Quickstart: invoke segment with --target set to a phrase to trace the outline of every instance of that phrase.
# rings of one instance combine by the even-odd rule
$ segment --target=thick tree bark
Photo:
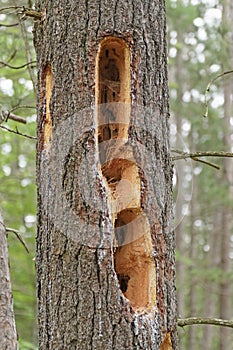
[[[38,110],[38,143],[37,162],[38,206],[37,263],[39,310],[39,349],[54,349],[177,349],[174,245],[172,203],[172,167],[170,159],[168,137],[168,109],[166,33],[164,1],[105,1],[42,1],[37,1],[36,9],[42,12],[42,21],[35,25],[35,43],[39,73]]]
[[[12,293],[11,288],[9,267],[8,254],[7,241],[6,232],[2,216],[0,210],[0,349],[5,350],[17,350],[18,348],[17,335],[14,316],[13,307]]]

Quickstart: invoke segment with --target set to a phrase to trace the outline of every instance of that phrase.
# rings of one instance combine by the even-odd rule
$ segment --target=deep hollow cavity
[[[114,37],[106,37],[100,43],[96,61],[96,84],[95,89],[96,97],[98,130],[97,134],[99,159],[101,171],[108,191],[108,202],[114,229],[113,236],[113,258],[115,271],[119,282],[119,289],[129,301],[134,310],[143,310],[152,308],[155,304],[156,294],[156,272],[152,246],[149,222],[141,207],[141,181],[137,163],[134,158],[132,148],[128,143],[128,134],[131,110],[130,87],[130,50],[126,42],[122,39]]]

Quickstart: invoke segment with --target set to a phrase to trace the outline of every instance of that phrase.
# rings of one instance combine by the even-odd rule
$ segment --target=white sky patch
[[[198,54],[197,59],[198,57],[198,61],[201,63],[204,63],[205,61],[205,55],[203,53],[199,53],[201,54]]]
[[[212,64],[210,67],[210,71],[211,73],[215,73],[219,71],[220,69],[220,65],[216,64]]]
[[[34,122],[38,119],[37,118],[36,114],[33,115],[28,117],[26,117],[26,119],[28,123],[33,122]]]
[[[177,49],[173,47],[173,49],[172,47],[169,51],[169,56],[172,58],[176,57],[177,53]]]
[[[185,179],[188,183],[189,182],[192,180],[192,174],[187,174],[185,175]],[[185,186],[186,188],[190,186],[188,185],[187,187],[185,184],[184,188]]]
[[[185,102],[187,103],[191,101],[191,95],[189,91],[186,91],[183,95],[182,99],[184,103]]]
[[[1,149],[1,153],[4,155],[8,154],[12,151],[12,147],[11,144],[7,143],[3,144],[2,143]]]
[[[193,171],[194,173],[194,175],[198,175],[202,172],[202,168],[200,167],[195,167]]]
[[[214,6],[218,5],[218,0],[202,0],[201,2],[205,4],[206,4],[207,7],[216,7]]]
[[[210,250],[210,246],[207,244],[206,243],[203,247],[204,252],[208,252]]]
[[[213,94],[213,101],[211,103],[212,108],[217,108],[223,105],[224,103],[224,97],[220,94],[215,93],[217,94]]]
[[[173,123],[171,123],[170,126],[170,134],[174,136],[175,134],[176,136],[177,130],[176,125]]]
[[[191,127],[191,123],[189,121],[185,121],[182,125],[182,130],[185,134],[189,135],[188,134],[190,131]]]
[[[6,15],[4,14],[0,14],[0,21],[4,21],[6,19]]]
[[[187,37],[185,38],[185,42],[188,46],[189,45],[195,46],[197,43],[197,39],[193,37]]]
[[[177,31],[172,30],[170,33],[170,37],[173,38],[177,38]]]
[[[222,13],[220,9],[214,8],[209,8],[211,9],[207,9],[205,14],[204,17],[204,21],[207,25],[212,26],[219,26],[221,21],[222,15]]]
[[[192,89],[191,92],[191,94],[193,98],[195,101],[199,101],[200,99],[200,94],[198,90],[194,89]]]
[[[204,24],[204,20],[200,17],[198,17],[194,19],[193,24],[197,27],[202,27]]]
[[[5,165],[4,165],[2,167],[3,173],[4,171],[5,176],[9,176],[11,173],[11,168],[9,166]]]
[[[182,208],[182,214],[184,215],[188,215],[189,213],[189,208],[188,204],[184,204]]]
[[[171,46],[172,45],[176,45],[177,43],[177,39],[175,38],[171,38],[170,41]]]
[[[27,27],[27,32],[31,33],[33,31],[33,27],[32,26],[28,26],[30,27]]]
[[[196,46],[195,50],[198,54],[202,53],[204,51],[205,47],[206,46],[202,43],[200,43]]]
[[[204,41],[208,40],[207,39],[207,34],[205,29],[203,28],[199,28],[197,32],[198,39]]]
[[[32,89],[33,91],[33,85],[31,80],[27,80],[23,78],[21,78],[18,80],[20,84],[24,85],[27,89],[31,91]]]
[[[24,155],[19,155],[18,158],[18,163],[20,168],[25,168],[27,164],[27,163],[26,159]]]
[[[191,4],[195,6],[199,4],[200,4],[200,0],[191,0]]]
[[[23,179],[21,182],[22,187],[26,187],[27,185],[31,184],[31,179],[25,178],[27,179]]]
[[[4,78],[6,77],[1,77],[0,80],[0,88],[3,93],[9,96],[13,96],[14,93],[13,88],[13,81],[9,79]]]
[[[197,219],[196,221],[195,219],[194,225],[199,228],[202,227],[202,223],[203,225],[202,220]]]
[[[26,215],[24,218],[25,223],[26,227],[29,227],[27,228],[34,226],[34,225],[36,221],[36,217],[33,215]]]
[[[170,94],[171,98],[176,99],[177,97],[177,90],[175,89],[170,89]]]

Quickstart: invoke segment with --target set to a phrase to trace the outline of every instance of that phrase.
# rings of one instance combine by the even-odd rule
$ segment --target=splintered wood
[[[131,112],[130,85],[130,50],[125,41],[116,37],[105,37],[100,44],[96,60],[96,84],[95,89],[96,95],[98,133],[98,147],[101,170],[108,192],[108,201],[114,228],[113,240],[114,252],[114,266],[119,283],[119,289],[129,301],[134,310],[143,312],[154,307],[156,300],[156,271],[149,222],[141,207],[141,180],[138,167],[134,157],[132,147],[127,143]]]
[[[52,122],[50,110],[50,102],[52,94],[54,83],[51,67],[50,65],[47,65],[45,69],[44,86],[45,91],[44,92],[44,97],[43,106],[45,110],[45,115],[43,112],[43,117],[45,118],[43,128],[44,139],[43,142],[43,148],[47,149],[52,138]]]

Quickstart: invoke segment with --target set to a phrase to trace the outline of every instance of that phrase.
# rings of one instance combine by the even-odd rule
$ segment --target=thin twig
[[[0,8],[0,12],[2,12],[6,10],[13,9],[17,10],[18,9],[22,8],[22,6],[10,6],[6,7]]]
[[[2,125],[0,125],[0,128],[12,133],[14,133],[21,136],[26,138],[35,140],[37,139],[36,137],[25,134],[18,131],[16,127],[16,130],[11,129]]]
[[[26,108],[31,109],[36,109],[36,106],[28,105],[20,105],[13,107],[9,112],[11,113],[16,110],[21,108],[25,109],[23,108],[28,109]]]
[[[200,159],[196,157],[192,157],[191,159],[195,161],[199,162],[212,167],[218,170],[222,169],[217,165],[211,162]]]
[[[178,322],[178,326],[182,327],[187,326],[204,324],[207,325],[211,325],[228,327],[233,328],[233,321],[220,319],[212,318],[201,318],[191,317],[193,318],[179,319],[178,318],[177,324]]]
[[[28,254],[30,253],[29,250],[29,249],[26,243],[18,230],[14,230],[16,229],[6,227],[6,232],[10,232],[14,233],[20,242],[21,242]]]
[[[13,60],[17,52],[17,49],[15,49],[12,53],[8,60],[7,61],[8,64],[11,60]]]
[[[34,72],[29,62],[33,60],[32,59],[33,55],[32,54],[30,44],[29,46],[28,34],[25,23],[22,20],[22,16],[21,18],[19,12],[17,15],[20,22],[20,26],[21,34],[24,44],[25,51],[27,63],[28,63],[28,70],[33,86],[33,90],[36,97],[36,91],[37,93],[36,86],[36,77]],[[17,7],[17,3],[16,0],[14,2]],[[24,7],[24,11],[26,10]],[[26,9],[29,10],[31,9]],[[24,14],[25,16],[25,11]]]
[[[206,108],[205,110],[204,117],[208,117],[208,110],[209,108],[207,99],[207,95],[210,90],[211,85],[218,79],[221,77],[226,76],[224,75],[232,74],[233,72],[233,70],[228,70],[230,71],[225,71],[213,78],[208,84],[206,88],[204,97],[205,103],[205,108]]]
[[[20,25],[19,24],[19,22],[11,24],[6,24],[0,23],[0,27],[12,27]]]
[[[17,67],[7,64],[9,63],[3,62],[5,61],[0,61],[0,64],[2,64],[2,67],[0,67],[0,68],[4,67],[7,67],[13,69],[21,69],[26,67],[32,64],[36,63],[36,61],[32,61],[24,64],[20,66],[15,66]]]

